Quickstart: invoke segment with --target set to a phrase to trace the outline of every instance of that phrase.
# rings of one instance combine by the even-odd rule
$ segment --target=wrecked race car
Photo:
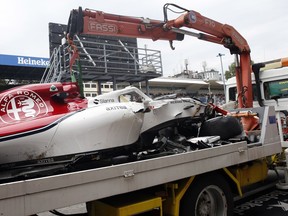
[[[12,178],[53,174],[59,172],[90,168],[138,160],[183,152],[190,148],[189,144],[183,145],[184,141],[198,136],[199,126],[209,115],[209,107],[196,99],[188,98],[170,98],[158,100],[153,100],[135,87],[129,87],[101,95],[94,98],[84,98],[80,96],[77,84],[72,82],[65,83],[52,83],[28,85],[14,88],[5,91],[0,94],[0,179]]]

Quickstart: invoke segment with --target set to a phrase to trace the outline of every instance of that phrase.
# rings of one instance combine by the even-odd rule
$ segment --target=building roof
[[[180,88],[184,88],[188,90],[197,91],[205,89],[208,91],[209,88],[214,91],[223,91],[223,85],[222,81],[218,81],[214,80],[205,81],[201,79],[181,78],[164,77],[160,77],[158,78],[150,79],[149,82],[149,86],[152,87],[165,87]]]
[[[162,86],[166,86],[168,85],[176,87],[186,87],[193,84],[193,85],[197,85],[204,86],[202,85],[207,85],[209,84],[203,81],[204,80],[197,79],[179,78],[164,77],[160,77],[158,78],[150,79],[149,81],[149,85],[154,86],[152,85]]]

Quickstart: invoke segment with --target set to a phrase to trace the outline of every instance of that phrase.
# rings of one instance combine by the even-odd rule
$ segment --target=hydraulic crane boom
[[[252,91],[247,90],[252,89],[251,76],[250,53],[250,49],[246,40],[231,26],[226,24],[222,24],[218,22],[201,15],[200,13],[180,7],[174,4],[165,4],[163,9],[164,13],[164,21],[155,20],[149,19],[111,14],[100,11],[91,10],[87,9],[83,11],[81,7],[77,10],[72,10],[69,19],[67,31],[67,36],[70,41],[71,42],[75,34],[103,35],[127,37],[152,39],[153,40],[169,40],[172,48],[172,42],[176,40],[180,41],[184,39],[184,35],[188,35],[196,37],[199,39],[215,43],[220,44],[229,49],[231,54],[235,54],[240,56],[240,64],[236,73],[237,79],[238,103],[240,108],[245,107],[253,107]],[[167,11],[170,6],[173,6],[183,10],[183,14],[176,19],[168,20]],[[192,32],[182,29],[184,27],[199,30],[201,33]]]

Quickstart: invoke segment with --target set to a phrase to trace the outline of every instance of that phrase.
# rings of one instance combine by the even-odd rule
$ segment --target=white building
[[[98,82],[96,81],[91,81],[89,82],[85,82],[84,85],[84,96],[87,97],[94,97],[98,95]],[[113,90],[113,83],[111,82],[101,83],[101,90],[102,94],[105,93],[109,92]]]

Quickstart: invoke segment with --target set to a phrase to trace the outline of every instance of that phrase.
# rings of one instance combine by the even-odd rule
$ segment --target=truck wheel
[[[181,201],[180,210],[180,215],[183,216],[233,216],[233,197],[231,191],[227,182],[220,174],[216,173],[204,174],[206,175],[196,177],[195,182],[192,183],[187,191]]]

